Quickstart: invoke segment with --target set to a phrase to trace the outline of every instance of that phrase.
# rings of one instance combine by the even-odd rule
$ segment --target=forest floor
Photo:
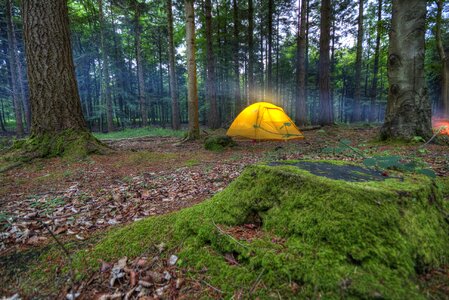
[[[405,160],[412,159],[431,167],[438,176],[449,176],[449,146],[429,144],[422,148],[422,141],[412,145],[398,144],[387,144],[376,142],[378,129],[370,127],[333,127],[303,132],[306,138],[300,141],[280,142],[265,142],[239,141],[236,146],[219,152],[206,151],[202,141],[179,143],[179,137],[168,136],[162,137],[136,137],[121,139],[110,139],[118,136],[107,136],[103,141],[117,151],[105,156],[95,155],[79,161],[70,161],[59,158],[38,160],[0,174],[0,269],[5,268],[12,270],[19,261],[10,261],[16,254],[32,249],[39,249],[54,242],[49,230],[62,242],[77,241],[92,242],[108,228],[130,223],[146,217],[164,214],[194,205],[210,197],[223,189],[242,172],[245,166],[259,162],[289,159],[331,159],[360,162],[365,158],[377,155],[388,156],[398,155]],[[434,274],[422,278],[429,289],[448,289],[446,285],[441,283],[441,278],[449,278],[448,270],[433,270]],[[190,285],[190,298],[195,289],[210,289],[213,294],[215,288],[201,282]],[[257,233],[252,228],[241,228],[234,234],[249,237]],[[15,293],[13,286],[0,285],[0,296]],[[97,282],[95,288],[99,289],[100,275],[84,285]],[[177,281],[171,285],[175,290],[181,283]],[[341,144],[343,139],[350,147]],[[85,285],[84,290],[93,290]],[[17,280],[9,278],[8,283]],[[134,266],[140,263],[135,261]]]

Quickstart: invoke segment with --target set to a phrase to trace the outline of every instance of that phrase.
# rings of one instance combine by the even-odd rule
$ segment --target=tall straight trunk
[[[385,122],[381,131],[381,136],[384,140],[389,138],[410,140],[415,136],[420,136],[427,139],[432,135],[431,124],[431,108],[426,88],[424,71],[425,43],[426,0],[392,0],[392,22],[390,34],[388,65],[389,92]]]
[[[242,107],[241,101],[240,82],[240,75],[239,52],[239,16],[238,5],[237,0],[233,0],[233,19],[234,27],[233,25],[234,35],[233,47],[234,65],[234,89],[235,107],[236,113],[239,113]]]
[[[297,74],[296,107],[296,117],[295,119],[298,126],[303,126],[307,124],[306,81],[306,59],[305,55],[306,49],[306,20],[308,7],[307,6],[307,0],[302,0],[298,9],[298,28],[297,47],[298,51],[297,56]]]
[[[167,0],[167,10],[168,32],[168,46],[170,81],[170,90],[172,101],[171,103],[172,107],[172,128],[176,130],[180,129],[180,114],[178,92],[178,87],[176,75],[175,53],[174,40],[173,14],[172,11],[172,0]]]
[[[103,10],[103,0],[98,0],[99,12],[100,37],[101,57],[102,61],[103,81],[101,85],[101,92],[103,99],[103,101],[106,105],[106,109],[107,129],[109,132],[114,130],[113,119],[113,109],[111,91],[110,82],[109,61],[108,56],[106,52],[105,39],[105,26]]]
[[[268,37],[267,45],[268,49],[267,50],[267,90],[269,97],[272,97],[273,80],[272,75],[272,50],[273,36],[272,38],[273,32],[273,1],[275,0],[268,0],[268,34],[267,39]]]
[[[381,22],[382,20],[382,12],[383,0],[378,0],[377,21],[376,43],[375,48],[373,67],[373,75],[370,96],[370,108],[369,121],[373,123],[376,119],[376,102],[377,92],[378,76],[379,68],[380,46],[382,26]]]
[[[23,0],[23,11],[24,33],[28,66],[28,76],[32,114],[32,121],[31,132],[33,136],[58,134],[66,130],[79,131],[88,131],[82,112],[75,74],[70,37],[67,5],[65,1],[43,0]],[[42,43],[42,36],[46,36],[46,42]]]
[[[323,0],[321,3],[320,32],[319,69],[319,96],[320,106],[319,123],[322,125],[329,125],[333,124],[333,110],[330,89],[330,36],[331,4],[331,0]]]
[[[220,121],[218,111],[216,92],[215,77],[215,59],[213,50],[212,33],[212,7],[211,0],[205,0],[205,6],[206,48],[207,63],[206,82],[206,97],[209,102],[208,127],[212,129],[216,129],[220,127]]]
[[[14,34],[14,29],[12,17],[12,5],[11,0],[6,0],[6,17],[7,27],[8,45],[9,59],[11,79],[11,86],[13,103],[16,122],[16,134],[23,137],[24,131],[22,116],[22,105],[20,96],[21,90],[20,92],[19,81],[20,79],[18,75],[18,56],[16,50],[16,42]]]
[[[308,82],[309,60],[309,28],[310,24],[309,23],[310,5],[310,0],[306,0],[306,12],[305,33],[305,75],[304,92],[305,96],[304,99],[306,100],[306,104],[307,106],[308,94]],[[309,110],[310,121],[312,124],[316,123],[316,119],[314,110],[312,105],[312,109]]]
[[[253,37],[254,23],[253,0],[248,0],[248,30],[247,34],[248,52],[248,93],[247,91],[248,97],[247,104],[255,103],[254,102],[254,74],[254,41]]]
[[[195,139],[199,138],[199,128],[198,105],[197,76],[195,54],[195,25],[194,4],[194,0],[185,0],[186,33],[187,55],[187,64],[188,80],[187,84],[188,98],[188,120],[189,126],[188,137],[191,139]]]
[[[442,15],[444,0],[437,0],[437,14],[435,32],[436,41],[438,53],[440,58],[442,67],[441,76],[441,96],[440,94],[441,100],[441,113],[444,118],[449,118],[449,64],[447,55],[443,44],[443,40],[441,34]]]
[[[134,19],[135,27],[135,43],[136,61],[137,69],[138,89],[140,109],[140,113],[142,121],[142,126],[148,126],[148,116],[146,99],[145,90],[145,86],[143,68],[142,54],[141,35],[140,14],[141,14],[139,6],[137,1],[135,4],[135,15]]]
[[[364,0],[359,0],[359,8],[358,23],[357,44],[355,68],[355,72],[354,83],[355,84],[354,91],[354,121],[357,122],[361,121],[362,114],[361,95],[361,82],[362,60],[362,56],[363,36],[364,32],[363,25],[363,4]]]

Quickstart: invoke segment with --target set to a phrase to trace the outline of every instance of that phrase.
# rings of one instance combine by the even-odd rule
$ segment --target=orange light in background
[[[449,122],[448,120],[438,119],[432,119],[432,122],[435,133],[436,132],[440,130],[439,134],[448,135],[449,137]]]

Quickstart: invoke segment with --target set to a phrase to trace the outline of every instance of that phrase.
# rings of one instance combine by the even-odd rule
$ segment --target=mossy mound
[[[232,138],[231,138],[227,136],[210,136],[212,137],[207,137],[204,142],[204,145],[206,150],[215,151],[221,151],[225,149],[227,147],[231,147],[235,146],[235,143]]]
[[[90,154],[103,154],[112,150],[95,138],[90,132],[82,131],[67,130],[59,133],[51,134],[35,135],[23,140],[16,141],[13,147],[16,151],[13,155],[20,160],[28,160],[39,157],[39,158],[60,156],[78,158],[84,157]]]
[[[430,178],[420,175],[405,175],[398,179],[391,178],[377,181],[360,181],[348,182],[315,175],[296,166],[277,166],[257,165],[249,167],[228,188],[201,204],[168,215],[145,219],[126,227],[114,230],[90,250],[77,252],[73,258],[80,276],[87,275],[89,269],[98,270],[99,259],[110,261],[125,256],[136,257],[162,242],[166,243],[168,248],[178,252],[180,266],[184,266],[193,271],[191,276],[201,273],[206,276],[209,283],[222,291],[224,299],[232,297],[235,291],[242,291],[246,298],[268,298],[280,296],[284,298],[363,299],[421,299],[426,298],[418,288],[416,278],[419,273],[443,263],[449,257],[449,227],[439,209],[443,200],[440,189]],[[252,240],[241,240],[227,233],[233,227],[249,223],[259,226],[259,233]],[[231,264],[225,258],[229,254],[236,258],[237,264]],[[46,269],[41,266],[35,270]]]

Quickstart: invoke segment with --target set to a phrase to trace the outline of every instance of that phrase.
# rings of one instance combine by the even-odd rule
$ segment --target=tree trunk
[[[254,21],[253,0],[248,0],[248,30],[247,34],[248,50],[248,102],[247,104],[251,104],[255,102],[254,99],[254,42],[253,35],[254,25],[253,26]]]
[[[306,47],[306,28],[307,4],[307,0],[301,0],[300,6],[298,10],[298,28],[297,47],[298,51],[297,56],[297,87],[296,96],[297,94],[296,103],[296,122],[298,126],[303,126],[307,124],[306,81],[306,59],[305,55]]]
[[[270,99],[271,98],[273,97],[272,92],[273,94],[272,87],[273,89],[272,66],[272,45],[273,39],[272,35],[273,29],[273,1],[275,0],[268,0],[268,34],[267,39],[268,37],[267,45],[268,49],[267,50],[267,87],[266,89]]]
[[[31,135],[31,142],[24,145],[26,150],[36,152],[32,157],[41,156],[70,155],[81,156],[93,152],[102,151],[103,147],[88,131],[82,112],[80,98],[78,92],[71,47],[67,5],[66,1],[42,0],[23,0],[23,15],[28,77],[32,114]]]
[[[449,118],[449,65],[448,58],[446,52],[444,48],[443,41],[441,34],[442,16],[444,1],[442,0],[437,0],[437,14],[435,30],[435,35],[438,53],[440,58],[442,67],[441,76],[441,110],[441,114],[443,118]]]
[[[321,4],[320,31],[320,40],[319,73],[320,78],[319,81],[319,90],[320,110],[319,121],[320,125],[333,125],[333,110],[330,92],[330,52],[330,31],[331,9],[331,0],[323,0]]]
[[[215,59],[213,51],[212,34],[212,13],[211,15],[212,7],[211,0],[205,0],[205,6],[206,48],[207,63],[206,82],[206,97],[209,102],[208,127],[212,129],[216,129],[220,127],[220,121],[218,112],[216,92],[215,77]],[[193,39],[195,38],[194,31],[193,33]],[[195,86],[196,84],[196,74],[195,75]],[[192,48],[194,50],[194,43]],[[195,54],[193,53],[193,59]],[[190,72],[189,74],[189,80],[190,78]]]
[[[354,121],[357,122],[361,121],[362,115],[361,92],[361,82],[362,60],[362,56],[363,36],[364,32],[363,25],[363,4],[364,0],[359,0],[359,11],[358,22],[357,45],[356,55],[355,72],[355,76],[354,81],[355,85],[354,90]]]
[[[431,124],[431,108],[425,83],[424,64],[425,50],[424,52],[425,40],[426,5],[426,0],[392,0],[392,24],[390,36],[388,63],[389,92],[385,122],[381,131],[381,139],[402,139],[409,140],[416,136],[427,138],[432,135]]]
[[[374,57],[373,68],[373,77],[372,81],[370,97],[371,99],[370,104],[370,108],[369,121],[373,123],[376,119],[376,100],[377,94],[378,74],[379,68],[380,46],[381,38],[382,24],[381,25],[382,18],[382,10],[383,0],[378,0],[377,23],[376,41]]]
[[[16,42],[14,33],[14,29],[12,17],[12,5],[11,0],[6,0],[6,14],[7,28],[8,44],[9,58],[11,78],[11,86],[13,103],[16,122],[16,134],[19,136],[23,136],[24,132],[22,116],[22,105],[20,97],[20,93],[19,80],[21,80],[18,75],[18,57],[16,51]]]
[[[178,87],[176,75],[175,53],[174,40],[174,36],[173,38],[174,32],[173,22],[172,5],[172,0],[167,0],[167,14],[168,26],[169,58],[170,84],[170,89],[172,101],[172,128],[176,130],[180,130],[180,115],[178,95]]]
[[[99,12],[100,37],[101,57],[102,61],[103,81],[101,85],[101,93],[103,98],[103,102],[106,103],[106,108],[107,130],[110,132],[114,130],[113,119],[113,109],[111,93],[110,86],[110,81],[109,62],[108,57],[106,52],[105,39],[105,26],[103,10],[103,0],[98,0]]]
[[[195,56],[195,27],[194,4],[194,0],[185,0],[186,33],[187,63],[188,80],[187,84],[188,98],[188,116],[189,130],[188,135],[189,139],[195,139],[199,138],[199,129],[198,106],[197,76]]]
[[[135,15],[134,19],[135,27],[135,42],[136,62],[137,68],[138,88],[140,111],[142,122],[142,126],[148,126],[148,118],[146,98],[145,91],[145,86],[143,70],[142,52],[141,39],[140,11],[140,7],[138,7],[139,2],[135,1]]]
[[[234,27],[233,25],[234,33],[233,49],[234,63],[234,73],[235,79],[234,87],[235,109],[237,115],[242,107],[241,101],[240,84],[240,75],[239,52],[239,16],[238,5],[237,0],[233,0],[233,15]]]

